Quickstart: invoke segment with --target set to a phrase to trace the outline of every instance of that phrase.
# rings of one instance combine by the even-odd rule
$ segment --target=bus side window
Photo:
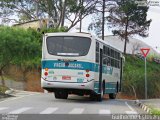
[[[111,58],[111,66],[114,67],[114,60],[115,59]]]
[[[99,63],[99,44],[100,43],[96,42],[96,63]]]
[[[121,68],[120,67],[119,65],[120,61],[117,61],[117,68]]]
[[[103,64],[106,65],[107,63],[107,58],[108,60],[107,53],[107,47],[105,46],[103,46]]]
[[[107,62],[107,66],[111,66],[111,59],[112,58],[108,57]]]
[[[120,57],[120,53],[118,53],[118,60],[122,59]]]
[[[110,48],[108,46],[107,51],[107,55],[110,56]]]

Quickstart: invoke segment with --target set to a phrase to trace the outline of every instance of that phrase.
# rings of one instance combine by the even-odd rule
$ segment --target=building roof
[[[15,24],[12,26],[17,26],[22,25],[28,23],[36,22],[40,20],[38,19],[36,20],[32,20],[25,22]]]

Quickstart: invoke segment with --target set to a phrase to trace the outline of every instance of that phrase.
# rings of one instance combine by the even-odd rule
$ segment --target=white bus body
[[[109,94],[109,97],[113,99],[115,98],[117,92],[121,89],[122,71],[122,53],[114,47],[107,45],[107,43],[89,34],[81,33],[46,33],[43,38],[42,53],[42,65],[41,84],[42,88],[51,92],[54,92],[56,98],[66,99],[68,96],[68,94],[86,95],[90,95],[91,98],[101,101],[104,94]]]

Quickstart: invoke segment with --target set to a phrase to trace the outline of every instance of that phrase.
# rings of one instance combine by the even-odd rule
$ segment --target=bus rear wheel
[[[110,93],[109,96],[110,99],[115,99],[116,97],[116,93]]]
[[[57,91],[53,94],[55,94],[55,98],[58,99],[67,99],[68,97],[68,93],[64,91]]]
[[[98,94],[95,93],[93,94],[94,93],[90,94],[90,100],[93,101],[102,101],[103,98],[102,94],[104,93]]]
[[[96,100],[98,101],[102,101],[103,98],[101,94],[98,94]]]
[[[99,94],[97,94],[96,99],[98,101],[102,101],[103,99],[103,97],[105,93],[105,82],[103,80],[102,88],[101,89],[101,93]]]

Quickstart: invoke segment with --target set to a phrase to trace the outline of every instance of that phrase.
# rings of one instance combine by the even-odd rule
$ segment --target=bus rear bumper
[[[48,88],[48,91],[52,91],[53,89],[53,93],[56,89],[72,89],[87,90],[94,90],[94,80],[93,80],[89,82],[80,83],[74,82],[48,82],[50,81],[41,80],[41,87],[47,90]]]

